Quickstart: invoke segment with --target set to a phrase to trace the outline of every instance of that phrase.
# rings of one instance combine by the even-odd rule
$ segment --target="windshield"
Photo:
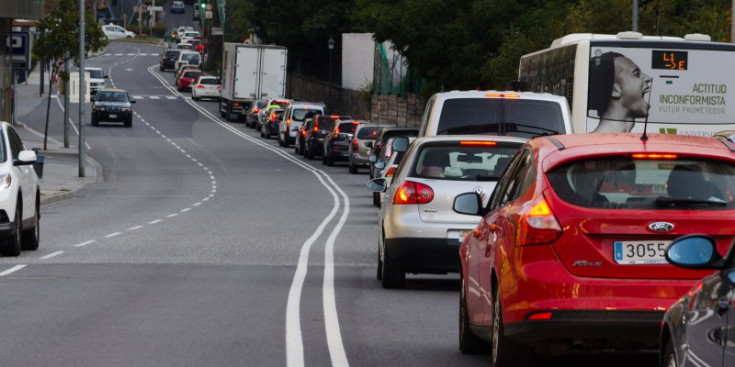
[[[295,121],[303,121],[307,118],[313,117],[317,114],[321,113],[323,111],[312,109],[294,109],[292,113],[292,119]]]
[[[729,193],[735,192],[735,167],[725,162],[693,158],[684,160],[639,160],[621,157],[610,158],[600,157],[576,161],[553,169],[547,175],[552,187],[562,200],[578,206],[611,209],[683,209],[694,210],[731,209],[735,207],[734,199]]]
[[[345,133],[352,134],[356,131],[355,130],[358,125],[359,124],[351,122],[348,122],[344,123],[340,123],[338,127],[338,133]]]
[[[127,94],[123,92],[102,92],[98,92],[98,93],[95,99],[98,102],[128,102]]]
[[[181,56],[181,60],[188,61],[192,61],[199,60],[199,55],[197,54],[184,54]]]
[[[548,101],[515,99],[475,98],[459,98],[445,100],[438,123],[437,135],[478,134],[490,134],[515,136],[528,138],[533,136],[561,134],[565,133],[562,111],[558,103]]]
[[[358,140],[359,139],[369,139],[376,140],[382,129],[383,128],[377,127],[371,127],[367,126],[369,127],[364,127],[360,129],[357,135]]]
[[[213,78],[204,78],[206,79],[201,79],[199,80],[199,84],[214,85],[215,85],[219,84],[218,80]]]
[[[86,69],[87,72],[89,72],[91,78],[101,79],[104,78],[104,75],[102,70]]]

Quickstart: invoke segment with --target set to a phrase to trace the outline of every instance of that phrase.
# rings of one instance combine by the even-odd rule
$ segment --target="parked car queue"
[[[352,174],[365,165],[373,177],[366,183],[378,201],[376,277],[385,288],[405,288],[407,275],[459,273],[458,346],[463,353],[490,353],[494,367],[528,365],[542,356],[615,350],[659,350],[663,366],[731,365],[735,359],[735,322],[734,229],[730,224],[735,217],[735,145],[727,139],[653,134],[566,134],[568,110],[550,115],[562,118],[549,127],[540,120],[530,121],[501,119],[495,122],[446,118],[443,110],[435,113],[441,118],[381,139],[381,134],[398,128],[330,113],[323,104],[277,99],[254,103],[248,123],[266,138],[277,138],[283,147],[294,145],[294,152],[332,167],[342,161]],[[502,91],[471,96],[485,110],[504,109]],[[534,94],[512,94],[514,101],[535,98]],[[448,107],[452,107],[453,92],[447,92]],[[454,96],[467,102],[469,92]],[[714,281],[718,288],[704,291]],[[400,152],[401,160],[390,161]],[[702,319],[701,324],[686,321]]]

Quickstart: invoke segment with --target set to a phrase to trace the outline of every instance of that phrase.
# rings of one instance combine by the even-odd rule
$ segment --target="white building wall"
[[[375,44],[371,33],[343,33],[342,38],[342,87],[347,89],[356,90],[361,89],[373,82]]]

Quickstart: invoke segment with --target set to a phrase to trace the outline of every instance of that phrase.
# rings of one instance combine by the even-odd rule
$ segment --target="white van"
[[[545,93],[518,92],[512,91],[476,91],[453,91],[434,94],[428,101],[422,118],[418,136],[477,134],[503,135],[529,138],[541,135],[552,135],[573,133],[570,109],[567,100],[563,97]]]
[[[175,70],[179,70],[180,66],[185,65],[183,64],[195,65],[199,66],[201,63],[201,56],[197,51],[192,51],[182,50],[179,54],[178,58],[175,63]]]
[[[302,102],[294,102],[287,107],[284,113],[283,118],[279,125],[279,130],[278,139],[279,145],[288,147],[291,144],[295,142],[300,126],[304,123],[306,119],[310,118],[317,114],[325,115],[326,106],[322,103]]]

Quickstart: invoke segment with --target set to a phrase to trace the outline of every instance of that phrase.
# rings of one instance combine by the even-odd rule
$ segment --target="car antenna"
[[[644,128],[643,133],[640,139],[644,142],[648,140],[647,133],[647,124],[649,115],[647,112],[644,121]],[[650,101],[652,93],[652,84],[654,83],[651,83],[651,87],[649,88],[648,99],[648,104],[650,110]]]

